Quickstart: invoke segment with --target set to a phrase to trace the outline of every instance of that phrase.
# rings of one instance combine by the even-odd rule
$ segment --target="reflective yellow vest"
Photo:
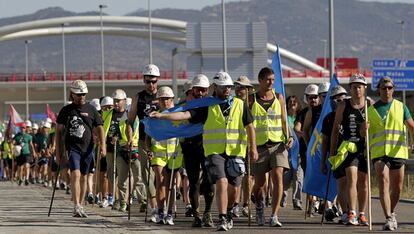
[[[406,127],[403,120],[404,112],[404,108],[403,103],[399,101],[394,99],[386,116],[385,124],[379,115],[373,105],[368,108],[368,118],[370,123],[369,134],[369,141],[371,156],[372,159],[385,156],[389,157],[398,158],[408,159],[408,148],[406,144]]]
[[[280,103],[276,95],[274,95],[275,97],[274,101],[267,111],[255,100],[252,106],[252,114],[254,118],[254,122],[253,122],[256,132],[256,142],[258,146],[265,144],[269,140],[273,142],[285,142],[286,138],[283,132],[281,115],[282,113]]]
[[[156,165],[164,167],[168,164],[169,169],[177,169],[181,167],[183,158],[182,151],[179,143],[176,138],[172,138],[167,140],[157,141],[152,138],[151,141],[151,151],[153,152],[154,156],[151,161],[151,165]],[[176,157],[176,160],[173,162],[174,156]],[[174,168],[173,168],[173,164],[174,163]]]
[[[245,157],[247,149],[247,135],[242,120],[244,104],[243,101],[237,98],[233,98],[233,102],[230,109],[227,124],[219,105],[213,105],[208,107],[208,116],[203,128],[203,144],[206,158],[209,155],[226,153],[227,156],[234,156]]]
[[[8,159],[6,158],[12,159],[12,151],[11,144],[8,144],[10,143],[6,140],[5,139],[3,146],[3,159]]]
[[[331,169],[334,170],[336,170],[345,160],[348,154],[348,152],[353,153],[354,153],[357,151],[357,147],[355,143],[354,142],[344,141],[343,141],[337,150],[337,155],[333,156],[330,156],[328,159],[331,165]]]
[[[126,145],[128,141],[126,133],[127,125],[127,113],[125,110],[124,115],[119,123],[119,126],[121,137],[119,140],[119,145],[122,146]],[[103,111],[102,116],[104,122],[103,126],[104,130],[105,138],[107,137],[111,122],[112,118],[113,111],[112,109],[108,111]],[[137,146],[138,142],[139,135],[138,124],[134,124],[134,133],[132,143],[133,141],[133,146]]]

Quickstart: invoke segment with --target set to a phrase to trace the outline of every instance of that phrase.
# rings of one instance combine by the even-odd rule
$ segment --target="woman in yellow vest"
[[[393,94],[395,87],[394,83],[390,77],[382,77],[377,86],[380,98],[374,105],[370,106],[368,110],[369,130],[369,144],[371,157],[378,179],[380,199],[386,220],[382,230],[396,230],[398,226],[395,210],[399,200],[403,187],[405,163],[408,158],[409,154],[414,147],[414,122],[408,108],[401,102],[393,98]],[[411,136],[410,152],[407,145],[406,132],[407,127]]]
[[[173,170],[175,179],[179,176],[179,170],[182,165],[182,154],[179,142],[177,138],[173,138],[165,140],[159,141],[152,139],[147,135],[146,138],[146,151],[148,156],[151,160],[151,165],[155,173],[156,195],[158,210],[158,217],[155,223],[162,224],[174,225],[172,214],[172,209],[174,197],[174,194],[171,194],[172,190],[169,192],[171,175]],[[161,87],[157,92],[156,96],[159,101],[160,109],[161,112],[170,108],[174,107],[174,101],[173,103],[174,94],[171,88],[167,87]],[[164,204],[166,200],[170,202],[167,205],[167,216],[164,212]]]
[[[12,146],[11,140],[9,140],[7,136],[6,136],[4,140],[1,144],[1,153],[4,165],[3,176],[4,180],[11,179],[11,175],[12,163],[13,162],[12,157],[13,157],[12,150]]]

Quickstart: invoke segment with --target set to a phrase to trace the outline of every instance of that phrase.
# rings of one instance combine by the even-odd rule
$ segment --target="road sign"
[[[396,87],[396,90],[414,90],[414,60],[404,60],[402,61],[397,59],[393,60],[390,59],[386,60],[383,59],[379,60],[373,60],[373,71],[371,87],[372,90],[376,90],[376,87],[378,83],[379,79],[385,76],[388,76],[392,78]]]

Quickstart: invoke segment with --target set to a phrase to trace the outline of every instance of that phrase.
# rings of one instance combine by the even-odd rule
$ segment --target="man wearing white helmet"
[[[103,97],[100,103],[101,110],[102,112],[105,111],[109,111],[113,108],[114,104],[113,98],[108,96],[104,96],[106,97]]]
[[[71,179],[72,199],[74,204],[73,217],[88,217],[83,208],[84,201],[87,183],[87,175],[92,162],[94,158],[94,145],[92,132],[96,130],[100,146],[101,155],[106,155],[106,146],[102,124],[102,118],[94,107],[85,101],[88,90],[86,83],[81,80],[74,80],[70,87],[70,99],[74,102],[65,106],[61,109],[57,118],[56,135],[56,158],[58,163],[61,163],[65,153],[63,149],[67,152],[69,165],[71,172]],[[62,143],[63,137],[64,135],[65,149]]]
[[[230,214],[234,200],[235,187],[241,186],[242,177],[245,171],[243,159],[246,155],[247,149],[247,145],[249,145],[249,155],[254,162],[258,156],[256,147],[255,134],[252,115],[247,105],[241,99],[231,97],[231,90],[233,86],[233,82],[229,74],[225,72],[219,72],[214,76],[213,81],[214,95],[223,101],[222,103],[206,107],[197,108],[189,111],[172,113],[160,113],[154,112],[149,116],[161,119],[178,120],[188,120],[193,123],[201,123],[204,125],[203,134],[203,141],[204,153],[206,157],[206,165],[210,181],[216,185],[216,198],[219,215],[219,221],[217,229],[227,231],[233,227],[233,222],[231,214]],[[226,132],[232,132],[227,135]]]
[[[28,127],[32,123],[29,121],[25,121],[24,125],[21,127],[21,131],[15,135],[14,139],[14,145],[21,147],[21,151],[19,155],[16,155],[16,157],[19,175],[19,180],[18,184],[21,185],[23,181],[27,187],[28,184],[29,186],[30,164],[37,155],[36,154],[33,143],[33,136],[28,133]]]
[[[145,89],[139,92],[133,97],[130,111],[128,113],[128,120],[129,124],[128,129],[128,144],[132,145],[133,128],[132,127],[134,123],[137,115],[140,120],[146,118],[151,111],[155,111],[159,109],[158,100],[156,96],[158,84],[158,79],[160,75],[159,68],[153,64],[149,64],[144,67],[143,74],[143,80],[145,84]],[[144,149],[145,143],[145,138],[146,134],[144,130],[145,129],[144,125],[140,121],[139,126],[139,141],[138,146],[141,163],[142,174],[143,180],[145,184],[149,184],[149,194],[146,195],[149,197],[149,204],[152,209],[152,216],[150,220],[154,222],[156,221],[157,212],[156,205],[154,181],[154,174],[153,170],[149,166],[149,162],[147,158],[147,155]],[[146,191],[141,191],[144,193]]]
[[[158,208],[158,213],[157,224],[163,224],[174,225],[172,213],[172,209],[174,202],[172,196],[174,196],[170,189],[170,180],[172,175],[176,179],[179,175],[179,170],[181,167],[183,158],[181,148],[177,137],[161,141],[157,141],[149,136],[147,134],[146,139],[146,150],[148,157],[151,161],[151,166],[153,167],[155,174],[157,204]],[[159,99],[160,111],[164,111],[175,106],[173,101],[174,95],[172,89],[168,87],[161,87],[157,92],[157,99]],[[167,202],[167,215],[164,214],[164,203]]]
[[[38,163],[37,161],[39,168],[38,175],[39,183],[43,183],[45,187],[47,186],[48,182],[47,173],[48,175],[48,170],[49,158],[51,157],[51,153],[49,150],[49,132],[51,128],[51,124],[49,122],[45,122],[40,130],[39,134],[35,135],[34,142],[35,149],[37,153],[39,156]]]
[[[184,158],[184,165],[186,169],[190,185],[189,193],[191,208],[190,212],[185,214],[191,214],[194,218],[192,225],[194,227],[201,227],[203,226],[210,227],[214,226],[211,213],[211,208],[214,196],[214,185],[209,182],[205,162],[205,158],[202,137],[202,133],[193,137],[185,138],[181,143],[182,150]],[[203,74],[198,74],[192,81],[192,88],[186,93],[192,98],[185,101],[189,101],[193,99],[198,99],[206,97],[208,94],[208,89],[210,85],[208,78]],[[199,216],[199,201],[200,191],[202,191],[205,202],[205,207],[202,219]],[[203,172],[200,178],[200,170]]]
[[[328,91],[329,91],[330,85],[330,83],[328,82],[322,82],[318,87],[318,93],[320,101],[320,105],[323,106],[324,101]]]
[[[33,184],[38,183],[40,183],[39,178],[39,173],[38,175],[39,168],[38,159],[40,158],[35,157],[34,158],[30,165],[30,173],[29,182]],[[39,128],[38,124],[33,122],[32,124],[31,133],[31,134],[33,138],[33,144],[35,144],[35,142],[36,138],[39,133]],[[38,153],[37,155],[39,155]]]
[[[338,85],[333,87],[330,94],[330,99],[332,107],[332,111],[324,118],[322,127],[321,131],[322,135],[322,149],[320,167],[322,173],[326,175],[328,172],[328,168],[326,160],[327,159],[326,155],[330,153],[330,144],[331,136],[335,118],[335,112],[337,108],[338,104],[344,101],[347,94],[347,91],[342,86]],[[342,215],[339,222],[345,223],[347,219],[347,208],[346,189],[346,185],[345,168],[341,166],[337,168],[331,167],[334,177],[337,181],[338,189],[337,199],[342,209]],[[325,212],[325,219],[332,222],[334,217],[340,214],[333,209],[331,202],[328,202],[329,207]],[[339,132],[339,136],[338,143],[341,144],[342,142],[342,128]]]
[[[95,109],[99,112],[101,109],[100,100],[97,98],[95,98],[91,100],[90,103],[91,105],[95,107]]]
[[[366,91],[367,83],[365,77],[360,74],[354,74],[349,81],[351,98],[339,103],[335,115],[335,119],[332,131],[331,140],[330,155],[333,156],[337,155],[338,151],[339,126],[342,126],[343,131],[342,136],[343,141],[350,142],[356,145],[356,152],[348,152],[346,157],[342,161],[338,163],[345,168],[346,178],[347,183],[346,187],[348,202],[348,215],[346,224],[351,225],[368,225],[368,221],[365,214],[368,198],[367,161],[364,154],[365,152],[365,139],[360,133],[361,125],[365,122],[366,112],[365,114]],[[356,210],[358,202],[359,216],[357,217]]]

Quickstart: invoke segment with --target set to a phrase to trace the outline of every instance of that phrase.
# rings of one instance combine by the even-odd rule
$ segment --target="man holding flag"
[[[257,149],[259,153],[259,159],[252,165],[252,172],[255,178],[255,182],[253,190],[256,200],[256,220],[258,225],[261,226],[265,224],[263,194],[266,177],[266,173],[269,172],[273,183],[273,190],[272,211],[268,226],[275,227],[281,227],[282,225],[278,219],[278,212],[280,208],[280,204],[283,194],[283,172],[290,169],[287,149],[292,147],[294,140],[286,121],[287,117],[283,95],[274,91],[273,88],[275,80],[275,74],[271,68],[265,67],[260,70],[258,77],[259,83],[258,93],[254,94],[253,103],[251,108],[254,119],[254,124],[256,131],[256,137]]]

